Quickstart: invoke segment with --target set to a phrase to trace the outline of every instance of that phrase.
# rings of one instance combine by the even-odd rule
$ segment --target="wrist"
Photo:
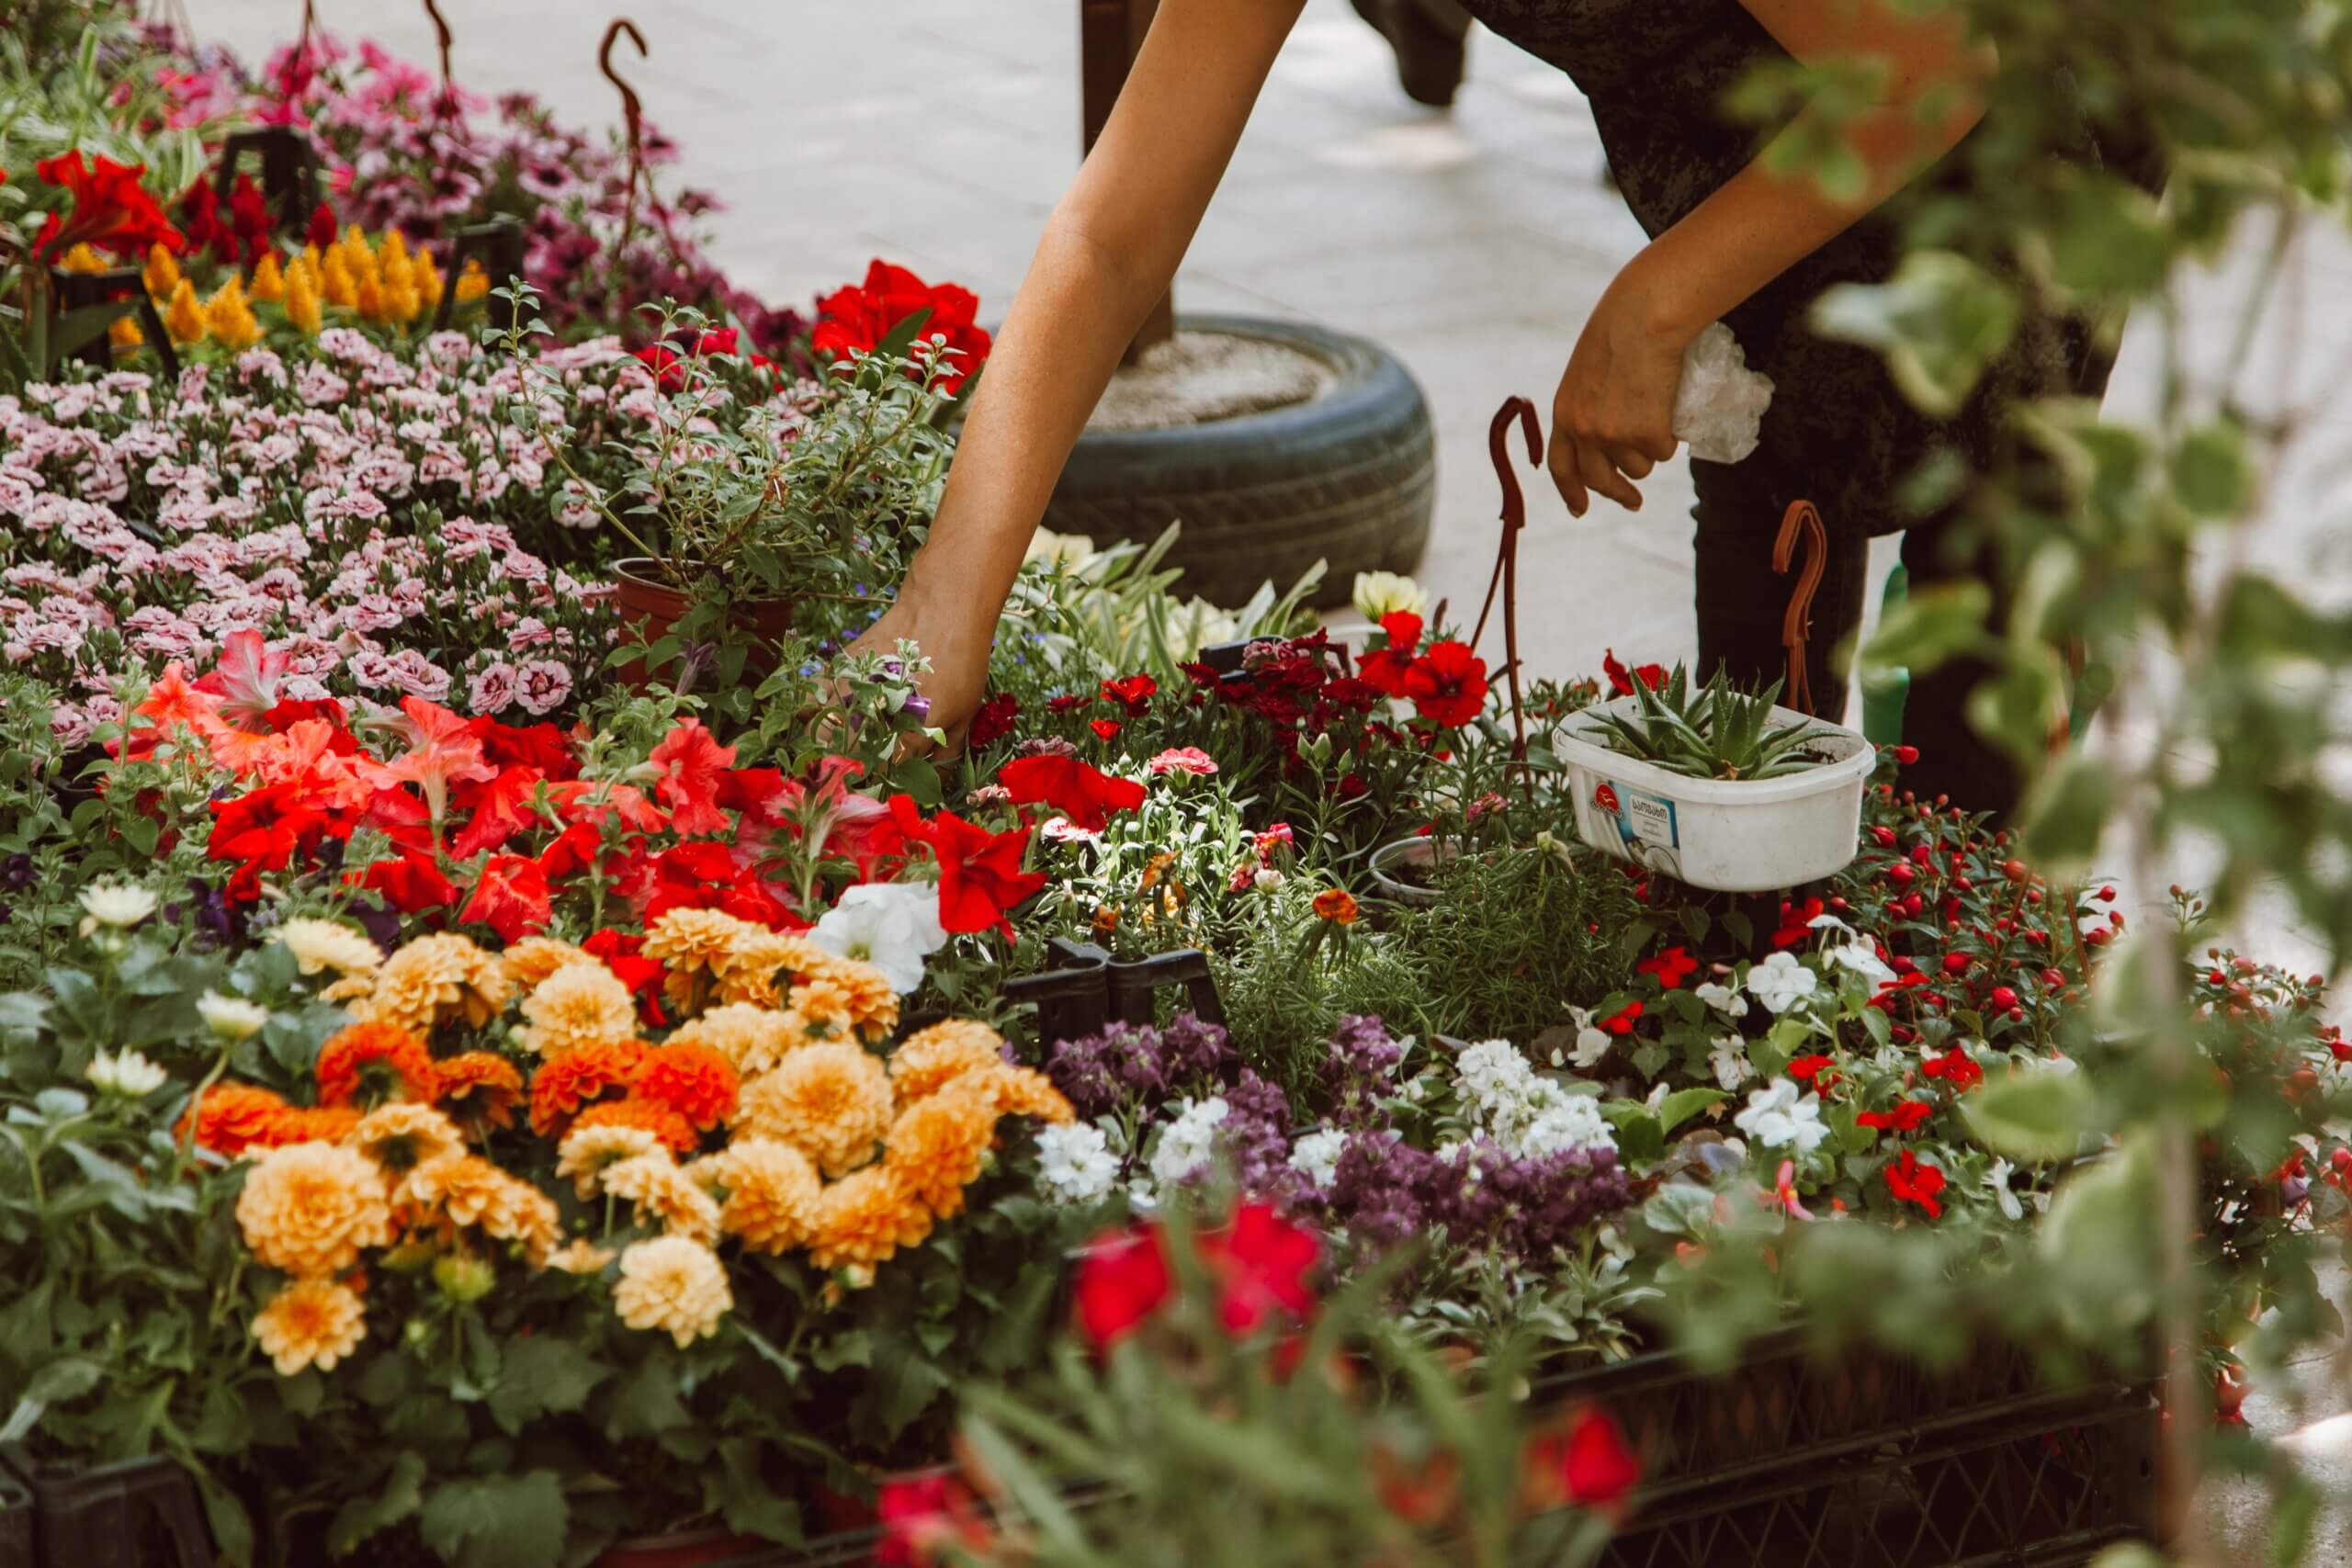
[[[1719,316],[1689,286],[1687,270],[1676,265],[1676,258],[1663,238],[1645,246],[1628,262],[1612,287],[1625,289],[1634,318],[1647,335],[1681,350]]]

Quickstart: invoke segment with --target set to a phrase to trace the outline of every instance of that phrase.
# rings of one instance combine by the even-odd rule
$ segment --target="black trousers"
[[[1786,576],[1773,570],[1772,552],[1783,512],[1793,499],[1820,496],[1759,454],[1738,465],[1690,462],[1697,491],[1695,595],[1701,678],[1726,667],[1735,682],[1757,687],[1787,678],[1783,620],[1803,559],[1802,550]],[[2023,784],[2011,758],[1976,734],[1963,712],[1969,694],[1991,671],[1984,660],[1958,659],[1912,677],[1904,716],[1904,742],[1917,748],[1920,761],[1904,771],[1903,784],[1929,798],[1944,793],[1964,809],[2011,816]],[[1868,580],[1869,536],[1844,525],[1825,502],[1829,547],[1812,610],[1806,671],[1816,715],[1834,720],[1842,717],[1865,601],[1882,586]],[[2002,583],[1989,550],[1958,537],[1958,525],[1948,519],[1918,524],[1904,533],[1900,555],[1914,590],[1972,578],[1994,589],[1996,626],[2006,615]]]

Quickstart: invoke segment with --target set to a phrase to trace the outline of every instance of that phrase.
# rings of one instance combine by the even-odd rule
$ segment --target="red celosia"
[[[913,272],[876,260],[872,261],[863,285],[846,287],[818,300],[819,321],[811,336],[811,349],[821,356],[841,357],[854,351],[870,351],[917,311],[928,311],[918,334],[924,340],[943,335],[951,355],[944,361],[938,385],[951,395],[981,366],[990,349],[990,335],[977,324],[978,296],[956,284],[927,285]]]
[[[1885,1180],[1890,1190],[1898,1201],[1917,1203],[1931,1219],[1940,1217],[1941,1206],[1936,1196],[1946,1185],[1946,1178],[1938,1168],[1920,1161],[1915,1152],[1906,1148],[1902,1151],[1897,1159],[1883,1167]]]
[[[888,806],[906,839],[928,845],[938,861],[942,925],[952,933],[998,929],[1010,940],[1013,933],[1006,911],[1035,894],[1047,881],[1043,873],[1024,873],[1020,869],[1030,834],[1027,827],[993,834],[944,809],[927,823],[910,796],[897,795]]]
[[[1076,758],[1047,754],[1018,758],[1003,765],[997,776],[1015,805],[1046,804],[1069,818],[1073,826],[1088,831],[1101,831],[1112,812],[1136,809],[1143,804],[1148,791],[1141,783],[1111,776]]]
[[[99,155],[86,167],[79,149],[35,164],[35,172],[42,181],[65,188],[74,201],[68,216],[49,211],[32,246],[34,256],[44,262],[54,260],[83,243],[121,256],[141,256],[159,243],[170,253],[185,250],[186,240],[140,184],[145,165],[127,166]]]
[[[1417,715],[1442,727],[1456,727],[1472,721],[1483,710],[1487,691],[1485,662],[1464,643],[1450,640],[1436,643],[1407,668],[1403,680],[1403,694],[1414,703]]]

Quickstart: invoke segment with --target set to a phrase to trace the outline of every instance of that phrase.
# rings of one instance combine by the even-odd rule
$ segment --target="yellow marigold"
[[[917,1198],[906,1191],[885,1167],[874,1166],[826,1185],[820,1196],[808,1247],[812,1264],[822,1269],[861,1265],[870,1267],[888,1259],[899,1247],[918,1246],[930,1235],[933,1215]]]
[[[646,1128],[626,1125],[605,1124],[576,1128],[566,1134],[559,1146],[558,1179],[571,1178],[578,1196],[584,1201],[595,1196],[604,1168],[623,1160],[654,1153],[663,1148],[661,1140]]]
[[[514,989],[496,958],[462,935],[442,931],[413,940],[382,963],[368,996],[352,1009],[356,1016],[395,1023],[422,1034],[445,1019],[459,1021],[471,1027],[481,1027],[499,1012]]]
[[[634,1243],[622,1254],[613,1296],[616,1312],[628,1327],[670,1333],[679,1348],[714,1332],[733,1303],[724,1268],[709,1247],[684,1236],[671,1235]]]
[[[682,1170],[666,1152],[656,1152],[626,1158],[605,1168],[600,1178],[605,1193],[634,1204],[640,1219],[650,1216],[659,1221],[667,1232],[706,1244],[715,1242],[719,1233],[720,1211],[715,1200]]]
[[[340,976],[373,975],[383,963],[383,954],[371,939],[354,927],[324,919],[297,918],[271,929],[267,940],[286,947],[296,958],[300,973],[313,976],[331,969]]]
[[[791,1006],[814,1021],[818,1015],[802,996],[803,989],[822,985],[849,1025],[869,1039],[884,1038],[896,1029],[899,1014],[898,994],[879,970],[860,960],[828,955],[823,963],[808,974],[803,987],[795,987],[790,997]]]
[[[517,988],[526,990],[537,987],[561,967],[575,964],[601,964],[600,961],[575,945],[549,937],[536,935],[524,938],[505,948],[499,956],[500,964],[509,979]]]
[[[573,1130],[585,1126],[615,1126],[634,1127],[652,1134],[658,1142],[673,1154],[682,1157],[693,1154],[700,1146],[701,1135],[685,1117],[673,1107],[630,1093],[618,1100],[608,1100],[583,1109],[571,1124]]]
[[[449,1114],[465,1123],[476,1137],[484,1134],[489,1129],[509,1127],[514,1121],[514,1108],[523,1096],[523,1079],[516,1066],[493,1052],[477,1050],[436,1060],[441,1106]]]
[[[641,950],[643,957],[662,963],[670,972],[665,981],[665,992],[682,1007],[691,1007],[697,996],[697,979],[761,928],[718,910],[682,908],[665,912],[647,928]]]
[[[348,1143],[395,1178],[430,1160],[462,1152],[462,1143],[458,1128],[444,1113],[426,1105],[395,1101],[377,1108],[361,1118],[349,1135]]]
[[[636,1003],[628,987],[601,964],[579,963],[558,967],[533,988],[521,1006],[526,1023],[517,1032],[517,1043],[536,1054],[551,1057],[583,1046],[625,1041],[634,1037],[637,1024]]]
[[[245,296],[242,280],[232,273],[205,304],[205,324],[212,340],[233,351],[248,347],[261,337],[261,328]]]
[[[288,321],[305,334],[316,335],[322,325],[321,286],[316,266],[297,265],[288,274],[283,306]]]
[[[257,1314],[250,1331],[280,1375],[289,1377],[313,1366],[325,1372],[356,1349],[365,1336],[364,1308],[359,1295],[345,1284],[320,1277],[297,1280],[279,1292]]]
[[[878,1060],[853,1043],[833,1042],[813,1044],[786,1057],[782,1065],[743,1086],[735,1123],[736,1131],[791,1143],[813,1158],[830,1177],[865,1164],[890,1121],[892,1100],[887,1073]]]
[[[793,977],[817,971],[832,957],[797,933],[776,931],[748,925],[736,943],[713,962],[718,1000],[778,1010],[785,1005],[784,988],[776,984],[779,974]]]
[[[786,1055],[809,1042],[798,1015],[741,1003],[730,1003],[707,1010],[673,1032],[666,1043],[671,1048],[684,1044],[705,1045],[723,1055],[743,1078],[758,1075],[776,1066]]]
[[[931,1094],[966,1074],[1004,1065],[1002,1036],[983,1022],[968,1020],[948,1020],[916,1032],[897,1046],[890,1057],[888,1069],[899,1103],[908,1105]]]
[[[183,344],[193,344],[204,339],[207,329],[206,318],[192,283],[183,276],[173,288],[164,320],[167,333],[175,342]]]
[[[583,1047],[544,1061],[533,1073],[530,1087],[530,1123],[535,1134],[550,1137],[582,1108],[611,1090],[625,1089],[634,1075],[645,1047],[637,1042],[629,1041]]]
[[[546,1260],[546,1266],[568,1273],[578,1275],[600,1273],[616,1256],[611,1248],[597,1246],[581,1238],[576,1238],[552,1252]]]
[[[747,1136],[735,1141],[721,1158],[727,1194],[721,1215],[721,1228],[752,1250],[775,1255],[805,1244],[814,1232],[821,1183],[814,1165],[797,1147],[771,1139]]]
[[[169,300],[175,295],[183,276],[175,255],[159,242],[152,244],[142,269],[142,282],[147,293],[155,299]]]
[[[357,1150],[322,1143],[305,1143],[274,1150],[254,1163],[237,1203],[236,1215],[247,1246],[263,1264],[299,1278],[335,1274],[356,1263],[362,1248],[385,1245],[390,1238],[390,1213],[382,1173]]]
[[[254,267],[249,293],[252,299],[267,304],[283,300],[286,286],[285,274],[277,252],[273,250],[265,253]]]
[[[979,1176],[986,1164],[997,1120],[997,1110],[984,1085],[975,1087],[968,1078],[939,1093],[925,1098],[900,1113],[888,1131],[884,1167],[903,1191],[924,1205],[940,1220],[962,1212],[966,1187]]]
[[[1034,1069],[1000,1063],[959,1081],[955,1087],[959,1089],[968,1087],[989,1099],[1000,1115],[1031,1115],[1054,1124],[1068,1124],[1075,1120],[1075,1110],[1049,1078]]]

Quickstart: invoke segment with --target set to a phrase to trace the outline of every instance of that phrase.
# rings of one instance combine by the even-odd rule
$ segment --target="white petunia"
[[[1793,1146],[1798,1154],[1808,1153],[1826,1137],[1828,1130],[1820,1118],[1818,1095],[1806,1092],[1801,1099],[1798,1087],[1792,1079],[1780,1078],[1750,1094],[1747,1108],[1735,1116],[1735,1125],[1766,1147]]]
[[[268,1021],[270,1011],[260,1004],[207,990],[196,1002],[197,1009],[207,1026],[218,1040],[230,1044],[240,1043],[260,1031]]]
[[[1868,977],[1875,989],[1894,985],[1897,978],[1895,974],[1867,942],[1858,938],[1849,942],[1823,948],[1821,955],[1825,962],[1849,968]]]
[[[1163,1130],[1149,1163],[1152,1178],[1162,1186],[1177,1183],[1205,1168],[1214,1154],[1216,1126],[1228,1115],[1229,1106],[1221,1096],[1197,1101],[1188,1098],[1180,1103],[1176,1115]]]
[[[944,944],[947,934],[941,921],[937,884],[927,882],[857,884],[845,891],[834,907],[820,917],[809,934],[814,944],[837,956],[864,961],[880,971],[895,990],[904,995],[921,987],[927,957]]]
[[[155,893],[133,884],[99,883],[84,888],[78,897],[82,906],[95,925],[115,928],[129,928],[150,917],[159,906]]]
[[[1050,1201],[1064,1205],[1087,1204],[1101,1201],[1112,1191],[1120,1164],[1109,1151],[1104,1133],[1089,1123],[1043,1126],[1036,1134],[1040,1187]]]
[[[165,1070],[133,1049],[118,1053],[98,1052],[85,1071],[86,1078],[103,1093],[129,1099],[141,1099],[163,1086],[168,1079]]]
[[[1776,952],[1750,968],[1747,980],[1747,988],[1766,1010],[1776,1014],[1783,1012],[1817,989],[1818,976],[1789,952]]]
[[[1302,1136],[1295,1144],[1288,1162],[1290,1167],[1302,1172],[1316,1188],[1328,1189],[1335,1179],[1338,1163],[1348,1135],[1340,1130],[1326,1128]]]

